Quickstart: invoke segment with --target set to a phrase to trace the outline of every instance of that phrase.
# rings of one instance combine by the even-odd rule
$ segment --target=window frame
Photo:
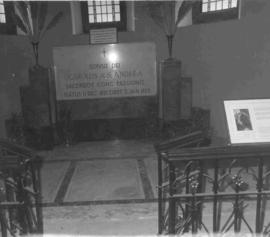
[[[200,1],[196,1],[194,4],[192,9],[193,13],[193,21],[195,24],[204,23],[216,22],[221,21],[234,19],[238,19],[239,17],[239,10],[240,0],[237,0],[237,7],[219,10],[213,11],[202,12],[202,0]]]
[[[14,9],[13,2],[5,1],[3,1],[5,11],[6,21],[5,23],[0,23],[0,34],[16,34],[16,25],[13,20],[12,14],[14,14]]]
[[[118,31],[126,31],[127,29],[127,9],[126,4],[124,1],[120,1],[120,19],[122,19],[118,22],[107,22],[93,23],[89,23],[88,12],[88,6],[87,1],[82,1],[81,4],[82,22],[83,28],[83,32],[85,33],[89,33],[90,29],[96,29],[109,28],[116,27]]]
[[[1,22],[0,20],[0,24],[3,24],[4,23],[5,25],[6,21],[6,14],[4,5],[4,1],[2,0],[0,2],[0,6],[3,6],[4,10],[4,12],[0,12],[0,16],[4,15],[5,19],[5,22]]]

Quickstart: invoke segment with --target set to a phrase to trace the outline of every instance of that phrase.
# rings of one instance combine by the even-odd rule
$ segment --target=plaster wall
[[[0,137],[5,137],[5,128],[4,121],[11,116],[12,113],[17,113],[21,111],[21,106],[19,89],[21,85],[28,84],[28,68],[34,65],[34,59],[32,49],[28,39],[24,36],[18,36],[14,35],[10,36],[6,35],[0,35],[0,42],[2,46],[0,50],[0,86]],[[49,67],[53,66],[53,61],[52,50],[54,46],[85,45],[89,44],[89,34],[72,34],[72,23],[70,7],[70,2],[63,1],[61,2],[54,1],[49,3],[48,16],[47,20],[59,11],[63,11],[65,16],[57,25],[57,26],[46,33],[39,46],[39,62],[42,66]],[[118,42],[129,42],[154,41],[158,45],[157,58],[164,58],[166,53],[165,36],[160,34],[160,30],[153,22],[145,12],[145,8],[143,3],[135,3],[135,17],[134,21],[136,26],[136,31],[124,32],[118,32]]]
[[[223,108],[223,100],[230,99],[270,98],[270,34],[269,27],[270,17],[269,13],[270,9],[270,2],[266,0],[252,1],[254,0],[241,0],[241,16],[239,20],[231,20],[222,22],[189,26],[184,28],[180,28],[176,36],[174,51],[178,58],[182,60],[183,75],[190,75],[193,79],[193,105],[211,109],[211,125],[213,129],[214,136],[225,138],[227,136],[225,116]]]
[[[225,121],[222,103],[223,99],[242,99],[247,98],[270,97],[270,32],[269,28],[270,16],[270,2],[266,0],[242,0],[241,13],[241,19],[209,24],[195,25],[179,28],[175,38],[173,55],[182,61],[182,71],[184,76],[191,76],[193,80],[193,105],[211,109],[211,123],[215,136],[226,137]],[[14,112],[20,112],[21,108],[19,94],[19,86],[28,83],[28,69],[33,63],[32,48],[25,36],[10,36],[0,35],[0,76],[0,137],[5,137],[4,121]],[[49,2],[49,17],[61,9],[66,15],[56,27],[47,32],[40,45],[40,64],[48,67],[52,66],[52,47],[59,46],[88,44],[89,38],[88,34],[72,35],[72,26],[70,10],[70,2]],[[153,22],[146,13],[144,2],[135,2],[135,32],[120,32],[118,36],[119,42],[155,41],[157,50],[157,60],[162,60],[168,56],[166,39],[162,31]]]

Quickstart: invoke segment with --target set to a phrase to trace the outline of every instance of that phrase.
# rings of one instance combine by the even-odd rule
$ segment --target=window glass
[[[88,7],[88,11],[89,15],[90,15],[94,13],[94,11],[93,7]]]
[[[81,9],[83,28],[84,33],[88,33],[90,29],[111,28],[117,28],[118,31],[126,31],[127,27],[127,10],[125,1],[116,1],[110,0],[106,1],[94,0],[92,1],[81,1]]]
[[[96,13],[99,14],[101,13],[101,7],[100,6],[96,6],[95,10],[96,8]]]
[[[108,22],[112,22],[113,21],[112,14],[108,14]]]
[[[237,7],[237,0],[232,0],[231,2],[231,6],[232,8]]]
[[[110,5],[107,6],[107,11],[108,13],[112,13],[112,6]]]
[[[90,23],[94,23],[95,21],[94,16],[93,15],[89,15],[89,21]]]
[[[120,12],[120,10],[119,5],[115,5],[115,12]]]
[[[101,22],[101,15],[97,15],[96,18],[96,22]]]
[[[118,1],[88,1],[88,13],[89,23],[109,22],[120,21],[120,2]],[[96,14],[96,18],[92,16]]]
[[[120,21],[120,15],[121,14],[117,13],[115,15],[115,21]]]
[[[229,0],[223,0],[223,9],[228,9],[229,8],[228,1]]]
[[[3,0],[0,0],[0,23],[6,23],[6,18],[5,13],[4,4]]]
[[[211,2],[210,5],[210,11],[215,11],[216,9],[216,2]]]
[[[217,4],[216,10],[222,10],[222,1],[218,1]]]
[[[237,0],[202,0],[202,6],[201,10],[203,13],[207,12],[211,12],[224,10],[232,8],[236,8],[237,6]]]
[[[202,12],[207,12],[208,10],[208,4],[203,4],[202,7]]]

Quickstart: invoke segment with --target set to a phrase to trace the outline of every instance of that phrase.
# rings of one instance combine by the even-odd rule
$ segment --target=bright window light
[[[2,0],[0,0],[0,23],[6,23],[6,19],[4,5],[4,1]]]
[[[233,8],[236,8],[238,4],[238,0],[203,0],[202,2],[202,6],[201,11],[204,13],[209,12],[220,11]]]
[[[118,22],[121,20],[120,17],[120,2],[118,1],[100,1],[94,0],[96,1],[88,1],[88,15],[89,23],[111,22]]]

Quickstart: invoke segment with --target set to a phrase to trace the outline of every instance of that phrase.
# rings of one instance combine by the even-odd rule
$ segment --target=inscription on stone
[[[155,44],[148,42],[132,43],[119,44],[97,45],[91,46],[87,45],[81,46],[55,47],[53,51],[56,90],[57,100],[68,100],[89,99],[117,97],[155,96],[157,92],[156,63]]]

